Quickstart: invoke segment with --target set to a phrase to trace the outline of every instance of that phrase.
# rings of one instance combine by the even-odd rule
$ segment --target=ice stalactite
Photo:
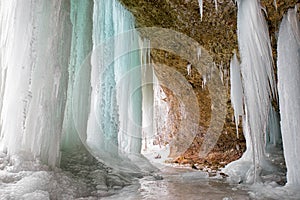
[[[277,4],[277,1],[275,0],[274,1],[273,3],[276,10],[276,12],[278,8]]]
[[[22,151],[31,152],[45,162],[52,166],[59,164],[60,150],[60,142],[62,131],[62,124],[64,116],[65,102],[67,90],[67,86],[69,54],[71,28],[71,24],[69,18],[69,5],[67,1],[60,0],[53,2],[44,0],[39,2],[5,1],[1,2],[1,46],[6,47],[1,49],[1,93],[3,94],[1,116],[1,149],[6,149],[10,155]]]
[[[270,108],[272,94],[275,94],[275,80],[274,76],[272,58],[270,41],[266,22],[260,8],[258,1],[241,0],[243,1],[238,2],[238,38],[241,57],[242,75],[244,83],[244,87],[245,101],[248,117],[249,126],[252,143],[253,153],[253,161],[254,169],[253,180],[254,182],[259,181],[260,177],[259,177],[262,169],[267,169],[268,165],[265,158],[265,146],[264,137],[266,133],[266,128],[268,120],[269,106]]]
[[[78,131],[86,132],[87,121],[87,117],[89,112],[89,108],[88,104],[79,107],[71,105],[76,101],[73,101],[74,93],[74,88],[75,76],[86,59],[91,57],[87,56],[91,53],[92,49],[92,33],[93,29],[92,27],[93,1],[83,1],[71,0],[70,17],[72,25],[72,37],[69,68],[68,70],[69,74],[67,99],[63,127],[62,149],[71,149],[81,147],[82,145],[80,138],[84,140],[86,138],[85,133],[79,132]],[[75,94],[77,91],[81,91],[80,95],[84,95],[82,92],[89,87],[86,83],[87,88],[85,89],[75,88]],[[73,112],[80,113],[82,119],[76,118],[74,119]],[[85,80],[89,82],[90,77],[89,75],[85,77]],[[91,66],[83,66],[89,68]]]
[[[190,76],[191,76],[191,69],[192,65],[189,63],[187,66],[187,75]]]
[[[201,57],[201,52],[202,54],[201,49],[199,46],[197,49],[197,57],[198,61],[199,61]]]
[[[275,81],[270,40],[266,21],[260,8],[259,0],[240,0],[238,3],[238,41],[241,58],[241,70],[243,81],[244,94],[245,112],[244,125],[249,131],[249,135],[246,135],[246,139],[251,139],[251,142],[247,142],[247,151],[252,152],[252,156],[242,156],[245,157],[229,165],[227,169],[234,171],[234,167],[245,161],[253,163],[251,165],[247,164],[243,167],[249,168],[247,174],[244,178],[247,183],[260,182],[260,175],[263,170],[274,170],[267,161],[265,154],[265,138],[270,106],[272,98],[276,95]]]
[[[243,116],[243,92],[241,76],[241,71],[239,62],[238,62],[236,54],[234,54],[230,64],[230,72],[231,91],[231,101],[234,111],[234,115],[236,127],[237,136],[238,138],[238,126],[240,121],[239,118]]]
[[[201,20],[202,22],[203,14],[203,0],[198,0],[199,8]]]
[[[198,0],[199,10],[201,20],[202,22],[203,16],[203,0]],[[215,10],[218,11],[218,0],[214,0]]]
[[[214,0],[215,8],[216,11],[218,11],[218,0]]]
[[[300,128],[300,102],[299,98],[300,94],[299,88],[300,84],[300,26],[299,18],[297,16],[297,8],[295,9],[290,9],[283,19],[280,26],[278,44],[278,80],[279,102],[281,117],[281,128],[284,152],[287,169],[287,185],[300,185],[300,176],[299,172],[300,164],[300,136],[299,132]]]

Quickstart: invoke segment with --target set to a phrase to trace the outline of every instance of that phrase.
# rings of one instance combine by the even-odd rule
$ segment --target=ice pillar
[[[2,95],[1,126],[1,148],[7,150],[10,155],[22,151],[30,152],[41,158],[41,160],[53,166],[58,164],[60,155],[60,143],[66,98],[69,56],[71,25],[69,18],[69,1],[64,0],[52,1],[43,0],[26,2],[14,0],[9,0],[5,1],[1,1],[1,32],[0,36],[1,44],[1,91]]]
[[[106,152],[116,157],[118,156],[119,151],[126,152],[140,153],[141,147],[142,108],[141,78],[139,44],[139,37],[136,31],[131,31],[126,34],[125,32],[134,29],[134,17],[117,1],[94,0],[93,28],[93,46],[91,82],[92,86],[91,103],[91,111],[88,124],[88,143],[101,151]]]
[[[281,128],[284,152],[287,169],[287,185],[300,185],[300,176],[299,172],[300,164],[300,113],[300,88],[299,90],[300,82],[300,26],[299,19],[297,16],[297,9],[290,9],[284,17],[280,26],[278,44],[278,84],[279,100],[281,119]]]
[[[84,140],[87,138],[85,138],[87,123],[87,119],[89,111],[89,107],[88,103],[83,106],[76,105],[74,104],[79,103],[78,99],[78,95],[85,96],[87,99],[88,95],[83,94],[84,90],[89,90],[89,86],[90,85],[86,84],[86,88],[82,89],[79,87],[74,87],[74,83],[76,79],[76,75],[85,71],[80,71],[81,67],[84,68],[90,68],[90,64],[88,60],[90,58],[89,54],[91,53],[92,49],[92,31],[93,1],[85,1],[71,0],[70,17],[72,25],[72,35],[71,44],[70,61],[68,71],[69,73],[67,98],[64,121],[63,126],[63,130],[62,149],[69,149],[81,147],[82,145],[80,138]],[[86,73],[80,75],[88,84],[90,80],[90,73]],[[82,82],[80,85],[83,86]],[[88,71],[88,69],[84,69]],[[79,115],[81,116],[79,119]]]
[[[270,40],[267,25],[261,10],[260,5],[258,0],[238,0],[238,41],[241,58],[241,69],[243,80],[247,120],[249,124],[249,129],[252,142],[254,173],[254,182],[258,181],[261,170],[266,168],[265,153],[265,143],[264,141],[268,119],[269,108],[271,104],[271,98],[275,93],[275,80],[274,76],[272,58]]]

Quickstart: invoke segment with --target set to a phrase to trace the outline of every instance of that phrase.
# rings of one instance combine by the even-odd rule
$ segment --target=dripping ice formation
[[[202,22],[203,14],[203,0],[198,0],[199,10],[200,18]],[[214,0],[215,10],[218,11],[218,0]]]
[[[75,75],[79,71],[82,64],[88,56],[92,50],[93,43],[92,40],[92,36],[93,28],[92,23],[93,3],[90,1],[85,2],[83,1],[71,0],[70,17],[72,25],[72,34],[70,54],[70,58],[68,70],[69,75],[66,105],[63,127],[62,144],[62,150],[70,150],[82,147],[82,143],[78,134],[78,130],[86,130],[87,124],[87,119],[89,112],[89,106],[85,105],[80,107],[76,106],[77,107],[73,106],[73,96],[78,94],[74,90],[74,83],[76,79]],[[76,119],[74,124],[73,113],[81,113],[81,119]],[[89,75],[86,78],[88,82],[90,79]],[[85,86],[88,87],[89,83],[86,82]],[[82,139],[86,139],[85,135]],[[85,89],[80,89],[81,92]],[[77,95],[84,95],[81,93]],[[90,94],[83,94],[87,96]],[[91,68],[88,65],[87,68]]]
[[[191,76],[191,66],[193,66],[189,63],[187,66],[187,72],[188,76]]]
[[[231,99],[234,111],[234,115],[236,127],[237,136],[238,138],[238,133],[239,117],[242,116],[243,116],[243,91],[241,77],[240,65],[237,59],[237,57],[235,53],[230,64],[230,69],[231,75],[230,73],[231,91]]]
[[[129,165],[132,170],[138,171],[137,166],[133,166],[124,154],[129,153],[140,153],[141,149],[142,119],[142,73],[140,67],[144,61],[149,63],[149,59],[141,58],[145,54],[142,50],[146,44],[134,30],[134,17],[116,1],[110,1],[96,0],[88,3],[72,0],[69,5],[67,1],[57,1],[53,3],[46,1],[26,3],[17,1],[1,1],[1,46],[5,45],[5,50],[1,48],[0,56],[1,64],[1,134],[0,149],[11,155],[21,152],[29,152],[51,166],[59,165],[61,157],[61,151],[71,151],[85,146],[91,151],[96,151],[95,156],[103,156],[103,160],[108,164],[114,165],[122,160]],[[148,89],[148,99],[152,99],[153,90]],[[152,71],[147,69],[144,75],[151,77]],[[149,122],[148,129],[153,125]],[[152,103],[148,100],[147,106]]]
[[[203,15],[203,0],[198,0],[199,8],[201,21],[202,21]]]
[[[278,81],[279,103],[281,114],[281,128],[285,159],[287,168],[287,185],[300,185],[300,176],[299,172],[300,164],[300,136],[299,132],[300,128],[300,123],[299,119],[300,111],[300,102],[299,98],[300,94],[299,88],[300,82],[300,26],[299,18],[297,16],[297,8],[293,9],[290,9],[286,15],[284,16],[279,29],[278,48]]]
[[[259,182],[262,170],[274,170],[267,161],[265,153],[265,144],[264,139],[266,134],[266,130],[271,102],[271,98],[275,96],[275,77],[273,67],[270,40],[266,22],[264,17],[260,8],[259,2],[255,0],[240,0],[238,3],[238,41],[241,58],[241,70],[243,81],[244,94],[245,112],[244,123],[245,137],[249,139],[245,155],[239,160],[228,165],[229,173],[233,172],[235,167],[239,167],[241,162],[248,160],[252,165],[248,170],[248,174],[250,174],[243,178],[248,182]],[[253,156],[244,156],[247,155],[251,155],[247,152],[251,152]]]
[[[52,167],[59,165],[63,152],[76,152],[85,145],[99,160],[110,166],[116,166],[123,172],[128,172],[132,175],[144,170],[153,171],[152,166],[139,154],[142,146],[141,136],[147,138],[155,131],[164,128],[166,118],[160,113],[168,113],[170,106],[162,101],[154,102],[153,95],[166,98],[153,72],[152,66],[146,65],[150,59],[150,41],[142,39],[134,29],[134,17],[116,1],[94,0],[89,2],[73,0],[69,1],[59,0],[55,2],[45,0],[26,2],[15,0],[2,0],[0,4],[0,78],[0,149],[10,155],[13,164],[24,161],[24,165],[33,166],[31,172],[20,172],[17,176],[28,173],[30,177],[19,181],[18,177],[13,177],[12,181],[18,183],[7,184],[9,189],[0,187],[0,199],[3,191],[7,193],[32,184],[31,190],[38,190],[22,197],[29,199],[35,197],[50,198],[46,192],[39,190],[47,187],[52,191],[57,189],[52,172],[34,171],[47,168],[47,166],[35,167],[38,163],[23,160],[14,155],[23,152],[29,153]],[[256,2],[243,0],[239,2],[239,42],[242,59],[242,70],[244,85],[244,97],[241,85],[240,74],[236,56],[232,61],[231,71],[233,87],[231,91],[236,123],[243,114],[243,127],[248,149],[241,159],[227,166],[228,174],[242,176],[236,182],[248,182],[259,181],[260,171],[272,169],[264,160],[265,138],[267,143],[275,146],[280,143],[279,119],[277,111],[271,106],[270,97],[276,93],[273,75],[269,40],[263,17]],[[287,179],[287,186],[299,186],[299,138],[298,129],[299,101],[297,103],[299,79],[299,22],[293,9],[284,18],[280,29],[278,47],[278,66],[279,94],[284,153],[288,170]],[[0,151],[0,157],[10,168],[8,158]],[[62,182],[72,182],[69,178],[59,173]],[[14,168],[7,176],[1,172],[0,176],[11,178]],[[209,79],[209,74],[203,76],[203,84]],[[160,122],[153,125],[153,114]],[[102,171],[96,171],[93,175],[102,176]],[[199,0],[202,18],[203,2]],[[198,61],[201,56],[200,47],[197,52]],[[155,109],[155,114],[152,108],[156,104],[161,110]],[[249,19],[255,27],[247,26]],[[151,85],[152,81],[158,83],[155,87]],[[244,114],[242,97],[245,99]],[[17,195],[22,196],[22,192],[17,190]],[[186,89],[187,93],[192,93],[192,89]],[[181,108],[182,116],[187,113]],[[191,121],[187,118],[186,123],[190,125]]]
[[[70,52],[68,48],[63,48],[70,46],[71,42],[69,38],[71,31],[68,13],[68,6],[65,1],[58,0],[52,3],[46,0],[36,4],[35,2],[7,1],[1,2],[1,35],[0,33],[1,46],[5,45],[6,48],[1,48],[1,119],[1,149],[6,151],[11,155],[23,151],[31,152],[45,162],[53,166],[57,164],[60,158],[60,142],[63,122],[68,79],[68,65]],[[43,13],[43,17],[40,17],[40,13]],[[60,41],[64,41],[63,45]],[[61,21],[65,23],[58,23]]]
[[[141,51],[146,44],[134,29],[134,19],[131,13],[124,9],[118,1],[110,1],[98,0],[94,2],[93,27],[93,52],[81,67],[81,71],[77,75],[75,83],[77,91],[81,91],[82,82],[85,82],[89,75],[91,80],[90,107],[86,130],[80,129],[81,138],[87,147],[93,155],[109,166],[114,166],[114,168],[122,168],[123,171],[128,170],[136,173],[140,169],[129,159],[134,159],[136,163],[146,163],[145,167],[149,167],[148,162],[140,155],[142,144],[142,128],[143,116],[143,100],[147,99],[146,94],[142,99],[142,78],[147,79],[152,73],[150,69],[146,69],[142,72],[143,61],[148,62],[150,59],[143,59],[143,55],[148,53],[146,49]],[[73,106],[81,103],[81,94],[74,96]],[[148,94],[151,99],[151,90],[147,90]],[[75,118],[80,118],[79,112]],[[90,66],[91,73],[87,72]]]

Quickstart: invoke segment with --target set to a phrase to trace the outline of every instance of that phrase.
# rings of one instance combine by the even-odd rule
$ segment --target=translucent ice
[[[199,7],[201,20],[202,22],[203,12],[203,0],[198,0]]]
[[[241,69],[243,81],[245,108],[245,117],[244,122],[248,124],[246,126],[249,131],[249,135],[246,135],[246,139],[250,140],[247,145],[247,156],[243,156],[243,158],[254,165],[249,168],[245,166],[248,170],[246,177],[247,182],[258,182],[260,179],[260,173],[264,170],[272,170],[265,158],[265,143],[264,139],[266,134],[266,129],[271,101],[271,99],[276,93],[274,72],[273,70],[272,55],[269,35],[266,21],[260,8],[261,8],[259,2],[255,0],[238,0],[238,40],[241,59]],[[249,156],[248,152],[251,152],[252,156]]]
[[[287,167],[287,184],[300,186],[300,176],[299,172],[300,164],[300,117],[299,119],[300,111],[300,93],[299,89],[300,85],[300,26],[299,18],[297,16],[297,9],[290,9],[283,19],[280,26],[278,44],[278,81],[279,101],[281,117],[281,128],[285,159]]]
[[[239,62],[238,62],[236,54],[234,54],[230,64],[230,72],[231,92],[231,102],[234,109],[234,113],[236,128],[237,135],[238,137],[238,133],[239,117],[242,116],[243,116],[243,91],[241,77],[241,71]]]
[[[1,49],[0,57],[1,63],[1,90],[2,96],[1,103],[2,107],[1,112],[1,139],[0,143],[1,149],[5,149],[11,154],[17,153],[24,150],[32,153],[37,156],[50,165],[56,165],[59,161],[60,153],[59,151],[67,88],[67,84],[70,38],[70,22],[68,13],[69,5],[64,1],[59,0],[54,2],[44,1],[37,3],[34,1],[29,2],[15,1],[1,1],[1,18],[0,18],[1,30],[0,36],[1,46],[6,47]]]

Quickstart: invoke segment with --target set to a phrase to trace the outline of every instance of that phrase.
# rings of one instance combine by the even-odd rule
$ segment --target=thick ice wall
[[[114,44],[105,45],[101,45],[114,36],[113,21],[113,8],[115,1],[94,0],[93,25],[93,47],[92,64],[91,83],[92,87],[91,100],[91,108],[88,123],[87,141],[92,145],[97,146],[103,151],[117,155],[119,122],[118,119],[118,111],[115,87],[116,85],[114,67],[109,64],[107,65],[106,59],[110,59],[113,54]],[[100,51],[96,51],[98,47]]]
[[[67,68],[69,60],[69,48],[70,42],[69,38],[71,27],[69,19],[69,5],[68,1],[61,0],[53,2],[45,0],[28,2],[20,1],[2,1],[1,6],[1,46],[4,46],[1,51],[1,64],[2,78],[3,105],[1,113],[1,147],[12,154],[24,151],[32,152],[35,156],[39,156],[45,162],[52,166],[58,164],[60,154],[59,150],[67,87]]]
[[[123,33],[134,28],[134,17],[117,1],[111,1],[97,0],[94,4],[93,27],[93,46],[94,50],[92,58],[92,92],[91,113],[89,118],[88,133],[88,142],[95,146],[97,146],[104,151],[117,155],[119,150],[129,152],[140,153],[141,147],[142,108],[141,78],[140,59],[139,46],[139,37],[137,33],[133,31],[127,35]],[[97,140],[102,142],[97,144]]]
[[[278,84],[279,102],[281,118],[281,128],[284,152],[287,169],[287,185],[300,185],[300,176],[299,172],[300,164],[300,117],[300,92],[299,88],[300,84],[300,24],[299,19],[297,16],[297,8],[295,9],[290,9],[283,19],[280,26],[278,42]]]
[[[80,105],[79,97],[80,98],[88,98],[90,94],[85,94],[84,92],[89,90],[90,80],[90,54],[92,50],[92,38],[93,24],[92,20],[93,14],[93,1],[85,1],[71,0],[70,17],[72,25],[72,36],[70,57],[70,61],[68,71],[69,73],[67,98],[63,128],[62,149],[70,149],[82,146],[80,139],[86,140],[87,121],[89,112],[89,103]],[[79,84],[75,84],[75,80],[82,80],[79,88]],[[88,102],[88,99],[85,100]]]

